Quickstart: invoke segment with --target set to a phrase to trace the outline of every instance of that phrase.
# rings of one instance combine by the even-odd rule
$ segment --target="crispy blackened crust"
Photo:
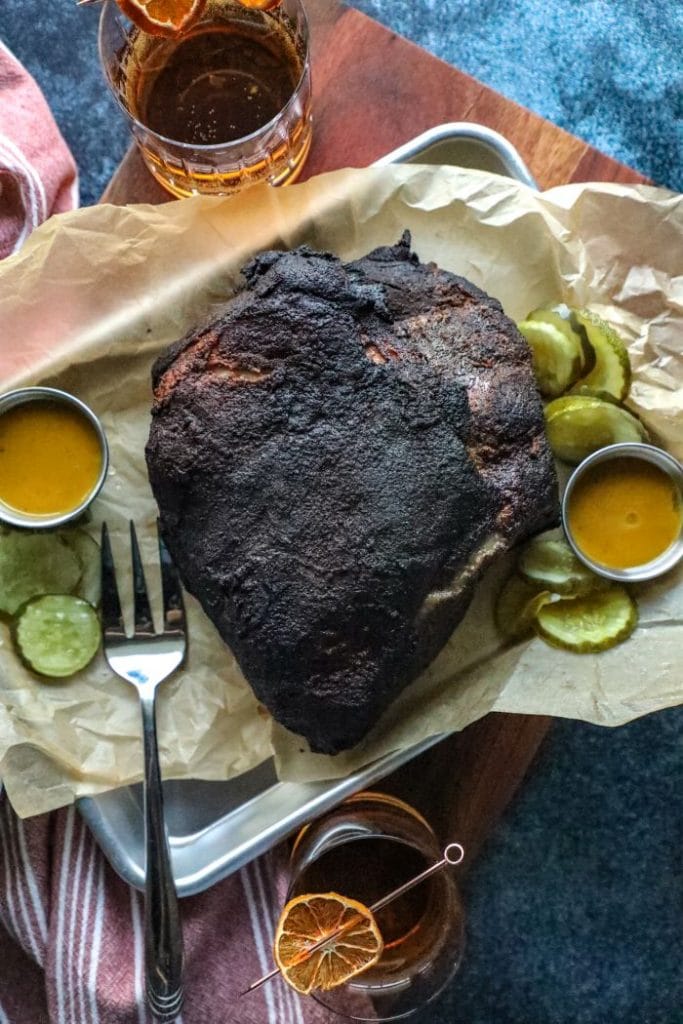
[[[214,324],[187,337],[158,359],[153,370],[155,401],[147,455],[150,479],[160,510],[164,534],[185,582],[229,644],[259,699],[283,725],[307,738],[313,750],[335,753],[360,741],[394,697],[433,659],[465,612],[475,581],[495,554],[557,520],[557,488],[526,344],[497,302],[465,280],[417,260],[405,238],[346,266],[333,256],[303,248],[290,253],[264,253],[245,267],[246,286]]]

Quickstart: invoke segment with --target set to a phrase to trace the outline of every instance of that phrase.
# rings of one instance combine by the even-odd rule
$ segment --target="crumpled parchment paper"
[[[149,424],[151,362],[160,349],[215,312],[238,286],[240,266],[258,250],[308,243],[350,259],[396,240],[407,226],[419,256],[465,276],[498,298],[514,320],[550,300],[590,306],[617,328],[628,344],[635,376],[630,400],[658,442],[683,458],[683,197],[656,188],[610,184],[570,185],[539,194],[505,178],[458,168],[400,166],[335,172],[286,189],[258,187],[234,199],[197,198],[160,206],[95,207],[56,217],[35,232],[18,255],[0,265],[0,379],[4,388],[44,382],[75,392],[101,415],[111,445],[111,471],[89,526],[96,537],[103,518],[111,525],[123,595],[129,593],[127,520],[133,517],[143,538],[148,579],[159,593],[153,535],[156,511],[147,480],[143,452]],[[492,624],[492,597],[512,561],[503,557],[482,580],[467,616],[429,669],[398,698],[364,743],[334,759],[309,753],[304,742],[272,723],[254,699],[233,658],[196,602],[188,598],[190,654],[187,664],[160,692],[159,733],[164,775],[225,780],[274,755],[280,777],[301,780],[340,776],[386,753],[441,731],[460,729],[492,710],[571,717],[610,726],[683,701],[683,569],[639,589],[641,622],[630,641],[598,656],[578,656],[550,648],[537,639],[503,648]],[[0,775],[19,814],[31,815],[140,778],[143,765],[136,693],[108,671],[101,657],[86,671],[67,683],[42,684],[24,670],[13,652],[6,625],[0,625]]]

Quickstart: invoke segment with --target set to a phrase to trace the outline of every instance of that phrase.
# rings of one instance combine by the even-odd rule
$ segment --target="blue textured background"
[[[683,869],[683,709],[675,709],[612,731],[563,720],[557,723],[522,791],[504,818],[465,885],[470,947],[461,973],[435,1005],[419,1015],[419,1024],[683,1024]],[[383,0],[358,0],[357,6],[418,43],[663,184],[683,189],[683,5],[677,0]],[[80,165],[82,202],[95,202],[127,145],[127,134],[100,77],[95,46],[96,12],[75,9],[72,0],[0,0],[0,35],[40,81]]]

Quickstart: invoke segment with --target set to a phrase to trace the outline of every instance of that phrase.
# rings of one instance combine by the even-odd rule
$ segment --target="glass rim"
[[[290,865],[294,862],[297,851],[314,825],[325,818],[333,815],[345,808],[350,809],[356,804],[367,802],[375,806],[371,809],[387,807],[398,809],[409,816],[411,820],[418,822],[435,840],[438,853],[438,838],[432,826],[422,814],[410,804],[395,795],[373,790],[361,790],[348,796],[338,804],[319,818],[305,824],[296,833],[289,858]],[[373,834],[367,837],[373,839],[387,836]]]
[[[191,152],[214,153],[225,152],[228,148],[242,146],[259,138],[273,128],[299,97],[307,78],[310,77],[310,27],[307,14],[302,0],[289,0],[298,6],[302,17],[305,31],[305,51],[301,75],[291,95],[284,106],[264,125],[252,132],[237,139],[221,143],[201,144],[186,143],[163,135],[146,125],[129,111],[111,84],[103,51],[103,32],[105,19],[112,7],[119,8],[115,0],[104,0],[98,26],[98,53],[102,70],[109,90],[117,104],[131,123],[161,142]]]
[[[355,835],[337,844],[329,849],[325,849],[309,862],[303,864],[297,863],[294,857],[294,850],[291,854],[288,865],[291,873],[291,877],[288,882],[287,899],[295,897],[294,889],[301,875],[316,862],[328,854],[352,844],[370,841],[383,841],[405,847],[420,856],[424,860],[425,868],[430,867],[434,862],[432,854],[419,846],[409,838],[372,832],[366,834]],[[445,871],[433,876],[435,880],[445,876]]]

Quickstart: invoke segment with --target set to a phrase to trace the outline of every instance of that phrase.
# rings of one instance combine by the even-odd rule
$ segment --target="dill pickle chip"
[[[550,402],[545,408],[546,432],[551,448],[556,457],[571,464],[578,464],[589,455],[603,447],[617,443],[632,442],[642,443],[648,441],[647,431],[636,417],[623,407],[598,398],[576,395],[568,395]]]
[[[543,307],[533,310],[526,319],[550,323],[580,345],[581,355],[581,375],[588,374],[593,368],[595,364],[595,354],[588,340],[585,330],[579,322],[575,319],[573,311],[564,302],[551,306]]]
[[[508,640],[520,640],[533,633],[535,614],[541,606],[552,599],[552,594],[514,573],[504,584],[497,598],[494,613],[495,622],[498,629]]]
[[[29,667],[39,674],[53,678],[66,678],[80,671],[88,665],[98,651],[100,644],[100,624],[96,611],[89,603],[70,594],[47,594],[30,600],[20,611],[14,626],[14,639],[20,655]]]
[[[580,342],[576,336],[570,336],[551,323],[538,320],[525,320],[516,325],[531,347],[534,372],[540,392],[547,397],[555,397],[562,394],[579,378],[582,368],[582,355]]]
[[[27,601],[35,596],[48,593],[61,593],[72,591],[78,584],[82,574],[82,566],[77,556],[58,533],[30,533],[22,531],[11,531],[0,535],[0,610],[13,614]]]
[[[638,620],[638,613],[635,601],[623,586],[612,584],[605,589],[580,597],[562,600],[541,606],[536,613],[535,630],[542,639],[553,646],[577,653],[596,653],[604,651],[627,639],[636,627]]]
[[[518,563],[518,571],[522,578],[537,589],[546,589],[556,594],[568,597],[576,597],[585,595],[595,590],[605,589],[609,583],[602,577],[594,573],[578,559],[569,545],[565,540],[549,535],[539,535],[531,540],[521,552]]]
[[[584,329],[588,340],[595,354],[595,364],[590,372],[580,380],[579,384],[598,391],[605,391],[614,396],[618,401],[623,402],[628,395],[631,382],[631,370],[629,356],[626,347],[612,327],[595,314],[588,310],[582,310],[573,312],[572,321]]]
[[[621,403],[613,395],[605,391],[592,388],[580,382],[571,388],[570,395],[575,396],[594,398],[616,405],[621,406]]]

